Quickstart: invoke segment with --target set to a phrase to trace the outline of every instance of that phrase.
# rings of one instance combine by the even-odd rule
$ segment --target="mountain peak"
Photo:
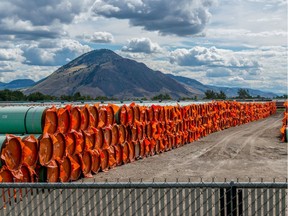
[[[84,65],[88,66],[95,65],[100,65],[104,63],[110,62],[117,59],[121,59],[123,58],[111,50],[107,49],[99,49],[97,50],[93,50],[82,55],[75,59],[69,63],[63,66],[61,69],[65,69],[76,66],[77,65]]]
[[[123,58],[111,50],[107,49],[99,49],[97,50],[93,50],[89,52],[82,55],[83,57],[87,58],[91,57],[90,58],[94,57],[95,58],[101,58],[108,57],[112,59],[113,59],[117,58],[115,59]],[[81,56],[80,57],[81,59]]]
[[[44,80],[40,82],[25,92],[27,94],[38,91],[42,93],[56,96],[67,95],[72,95],[79,91],[83,95],[89,95],[92,97],[102,96],[115,97],[121,99],[137,97],[150,97],[162,93],[168,93],[172,98],[188,97],[189,93],[185,87],[176,81],[160,72],[152,70],[142,63],[137,62],[133,60],[121,57],[112,51],[107,49],[100,49],[91,51],[80,56],[64,66],[60,68]]]

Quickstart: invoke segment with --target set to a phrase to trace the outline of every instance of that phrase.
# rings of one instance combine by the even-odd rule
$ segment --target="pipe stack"
[[[112,168],[173,149],[192,142],[217,131],[265,118],[276,112],[276,102],[256,103],[245,103],[222,101],[199,104],[164,106],[157,105],[145,106],[134,104],[118,106],[111,104],[99,106],[99,104],[80,106],[68,105],[64,107],[35,108],[26,110],[25,114],[17,112],[21,120],[14,120],[19,125],[22,120],[27,122],[28,115],[30,120],[20,129],[14,126],[18,133],[22,131],[26,135],[12,135],[11,127],[6,128],[0,124],[0,131],[7,133],[0,141],[2,145],[1,152],[1,160],[0,181],[6,182],[17,181],[36,181],[59,182],[75,181],[82,177],[91,177],[101,171],[105,172]],[[34,113],[26,115],[29,110],[39,110]],[[0,110],[1,114],[12,119]],[[35,135],[27,134],[27,130]]]

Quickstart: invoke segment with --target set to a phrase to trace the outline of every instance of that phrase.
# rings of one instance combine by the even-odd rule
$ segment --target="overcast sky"
[[[196,79],[205,84],[233,87],[252,88],[283,94],[287,92],[287,0],[152,0],[48,0],[0,0],[0,82],[6,82],[22,78],[29,78],[37,81],[47,76],[63,65],[84,53],[94,49],[105,48],[113,50],[122,56],[146,63],[152,69]]]

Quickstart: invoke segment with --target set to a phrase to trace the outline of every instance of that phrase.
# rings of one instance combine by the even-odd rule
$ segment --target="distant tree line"
[[[212,90],[207,90],[205,93],[205,99],[218,99],[225,100],[227,98],[226,94],[222,91],[219,92],[219,93]]]
[[[287,100],[288,99],[288,95],[286,94],[281,95],[283,96],[276,96],[275,99],[283,99]]]
[[[219,99],[224,100],[228,98],[224,92],[222,91],[218,92],[211,90],[207,90],[205,93],[205,98],[203,99]],[[232,98],[235,99],[263,99],[265,98],[258,95],[256,97],[252,97],[250,94],[248,89],[244,89],[240,88],[237,92],[237,96]],[[282,96],[285,97],[285,96],[286,95]],[[286,97],[287,99],[287,94]]]
[[[117,100],[117,98],[109,98],[105,96],[99,96],[95,98],[93,98],[90,96],[83,96],[78,92],[71,96],[63,95],[59,97],[47,95],[43,94],[39,92],[32,93],[28,95],[23,94],[22,92],[18,90],[14,91],[6,89],[4,90],[0,90],[0,101],[49,101],[56,101],[60,100],[69,101],[74,101],[93,100],[97,100],[101,101],[110,100]]]
[[[248,89],[239,89],[237,93],[238,93],[238,96],[234,97],[237,99],[256,99],[261,100],[259,99],[263,100],[261,99],[267,99],[264,97],[259,95],[255,96],[251,96]]]
[[[19,90],[13,91],[6,89],[0,91],[0,101],[30,101],[47,100],[54,100],[55,98],[56,97],[45,95],[43,94],[38,92],[34,93],[32,93],[29,95],[25,95],[20,91]]]
[[[86,96],[82,95],[78,92],[73,95],[63,95],[59,97],[47,95],[43,94],[39,92],[32,93],[28,95],[23,94],[21,91],[17,90],[14,91],[6,89],[4,90],[0,90],[0,101],[57,101],[87,101],[91,100],[104,101],[120,100],[118,98],[103,96],[98,96],[94,98],[90,96]],[[211,90],[206,90],[204,99],[218,99],[223,100],[227,99],[226,94],[222,91],[218,92]],[[250,99],[254,98],[261,99],[259,95],[255,97],[252,97],[247,89],[238,89],[238,95],[234,99]],[[156,100],[160,101],[165,100],[172,100],[172,98],[168,93],[162,94],[160,94],[150,98],[152,100]],[[198,100],[197,96],[189,98],[179,98],[179,100]],[[142,101],[149,100],[145,97],[139,99],[135,98],[130,100],[140,100]],[[287,99],[287,95],[283,95],[276,98],[283,99]]]
[[[154,100],[171,100],[172,99],[170,95],[166,93],[167,94],[160,94],[155,96],[150,99]]]
[[[43,94],[39,92],[32,93],[28,95],[22,94],[24,93],[18,90],[13,91],[11,90],[6,89],[4,90],[0,90],[0,101],[32,101],[36,102],[37,101],[87,101],[91,100],[104,101],[120,100],[118,98],[112,97],[102,96],[98,96],[94,98],[90,96],[84,96],[82,95],[78,92],[73,95],[63,95],[59,97],[47,95]],[[151,100],[170,100],[172,99],[170,95],[168,94],[160,94],[151,98]],[[149,100],[145,97],[136,100]]]

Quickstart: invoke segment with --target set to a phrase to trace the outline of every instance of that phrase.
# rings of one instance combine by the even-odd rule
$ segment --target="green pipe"
[[[13,133],[13,134],[17,133],[19,134],[24,133],[26,132],[25,123],[26,114],[29,109],[31,109],[31,107],[22,107],[13,106],[9,107],[1,107],[0,110],[0,134]]]
[[[48,107],[33,107],[27,111],[25,122],[26,133],[31,134],[38,133],[42,133],[44,126],[45,116],[44,114],[47,108]]]
[[[286,132],[285,130],[286,133],[286,135],[285,140],[286,138],[285,142],[288,142],[288,127],[286,127]]]
[[[47,108],[48,107],[22,107],[13,106],[9,107],[1,107],[0,110],[0,134],[5,134],[9,133],[14,134],[37,134],[42,133],[44,125],[45,112]]]

